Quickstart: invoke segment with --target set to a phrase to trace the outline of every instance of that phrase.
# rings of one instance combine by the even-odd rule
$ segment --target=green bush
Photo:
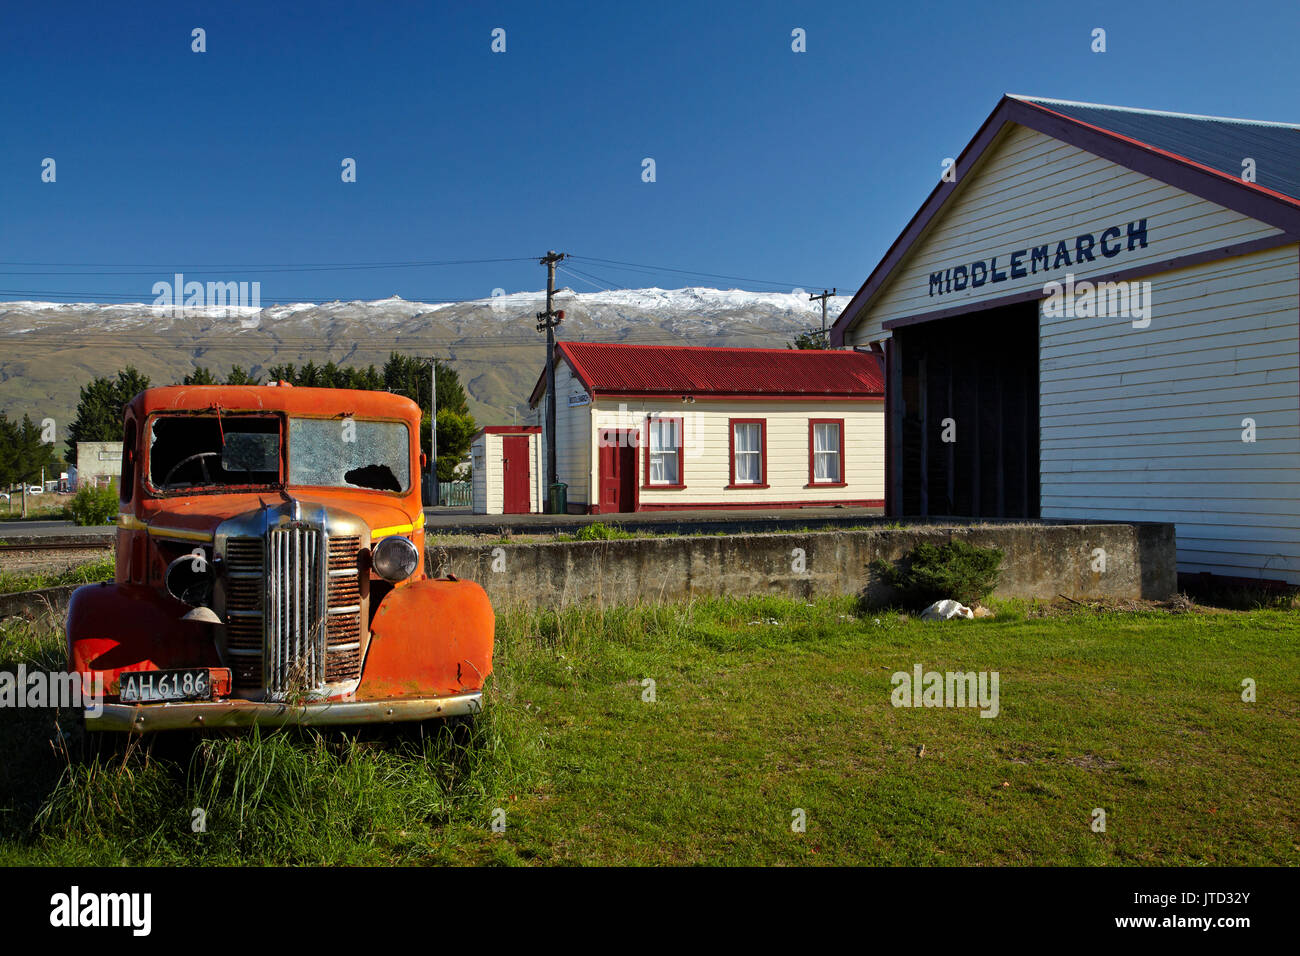
[[[571,540],[584,541],[610,540],[632,538],[633,534],[619,527],[607,525],[601,522],[597,522],[581,527],[571,536]]]
[[[114,487],[95,488],[88,485],[82,485],[79,489],[68,507],[73,521],[79,526],[112,524],[118,512],[118,494]]]
[[[871,568],[886,584],[895,589],[899,603],[906,608],[920,610],[941,599],[954,599],[966,605],[973,605],[986,599],[996,586],[1004,554],[1000,549],[976,547],[959,539],[944,545],[922,543],[912,550],[895,566],[879,558],[872,561]]]

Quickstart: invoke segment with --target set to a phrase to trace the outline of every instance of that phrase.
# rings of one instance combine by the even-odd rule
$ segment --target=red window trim
[[[644,435],[644,439],[641,443],[644,448],[643,483],[642,488],[660,490],[680,490],[686,487],[684,479],[684,453],[683,449],[684,429],[684,417],[674,416],[647,414]],[[655,420],[676,422],[678,470],[678,482],[671,484],[662,483],[652,484],[650,480],[650,423]]]
[[[726,489],[761,489],[768,488],[767,434],[766,419],[762,418],[728,418],[729,457],[729,482]],[[736,480],[734,428],[739,424],[758,424],[760,428],[760,482],[755,484],[747,483],[737,484]]]
[[[810,418],[808,422],[808,460],[809,464],[808,483],[805,487],[843,487],[847,485],[846,470],[845,420],[841,418]],[[839,426],[840,477],[838,481],[816,481],[815,476],[815,427],[820,424],[833,424]]]

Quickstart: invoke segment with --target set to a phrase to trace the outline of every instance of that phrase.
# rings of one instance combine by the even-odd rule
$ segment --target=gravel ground
[[[39,572],[57,574],[77,566],[100,560],[112,556],[112,549],[101,548],[45,550],[0,550],[0,571],[22,574],[27,574]]]

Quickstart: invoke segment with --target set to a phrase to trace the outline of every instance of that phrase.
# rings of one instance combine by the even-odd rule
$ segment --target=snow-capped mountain
[[[459,303],[421,303],[394,297],[365,301],[173,308],[143,303],[127,304],[0,302],[0,410],[7,415],[70,421],[81,387],[97,375],[111,375],[132,364],[157,384],[178,381],[196,366],[206,366],[221,375],[236,363],[256,375],[272,365],[307,362],[381,366],[391,351],[437,357],[454,365],[471,396],[471,409],[481,424],[509,421],[525,412],[527,396],[544,364],[544,337],[536,332],[536,313],[545,308],[545,292],[524,291]],[[663,344],[728,345],[782,348],[800,331],[821,327],[821,305],[800,292],[770,293],[704,288],[623,290],[580,294],[567,288],[556,291],[553,306],[566,312],[557,338]],[[849,300],[843,296],[828,300],[828,319],[832,322]]]

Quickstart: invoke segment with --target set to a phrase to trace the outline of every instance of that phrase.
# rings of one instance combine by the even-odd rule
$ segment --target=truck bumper
[[[238,700],[222,700],[207,702],[136,704],[104,703],[101,715],[84,718],[87,730],[143,733],[167,730],[198,730],[263,726],[328,726],[393,723],[474,714],[482,710],[482,691],[451,696],[347,701],[331,701],[298,705]]]

